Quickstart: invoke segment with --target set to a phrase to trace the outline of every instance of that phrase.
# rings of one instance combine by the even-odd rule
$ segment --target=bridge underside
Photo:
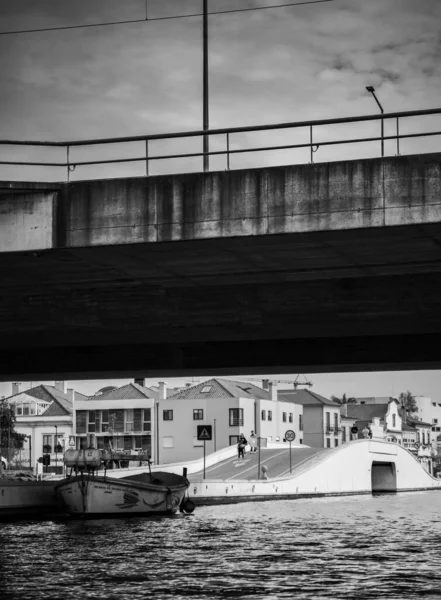
[[[57,249],[0,254],[2,289],[0,307],[0,378],[4,380],[60,379],[207,374],[315,372],[436,368],[441,366],[441,224],[434,224],[156,243]]]

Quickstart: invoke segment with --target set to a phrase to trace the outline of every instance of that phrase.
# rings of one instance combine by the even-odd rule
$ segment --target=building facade
[[[44,455],[50,455],[50,464],[46,470],[50,473],[63,473],[63,455],[73,431],[73,407],[75,396],[79,399],[87,399],[82,395],[77,393],[72,389],[66,389],[65,382],[55,382],[55,386],[45,385],[40,385],[21,392],[20,384],[13,384],[13,394],[4,400],[12,407],[16,417],[16,431],[27,436],[23,450],[14,456],[11,466],[28,467],[35,471],[40,458]]]
[[[205,442],[205,452],[210,453],[238,443],[239,434],[243,434],[248,439],[253,430],[263,445],[272,442],[281,442],[287,430],[294,430],[296,437],[295,443],[303,443],[302,418],[302,407],[289,402],[279,401],[277,393],[277,387],[269,381],[263,381],[263,388],[250,383],[214,378],[202,383],[184,388],[160,401],[158,408],[157,451],[161,463],[200,459],[204,450],[204,442],[197,439],[197,425],[210,425],[212,429],[212,440]]]
[[[342,436],[341,430],[340,405],[329,399],[307,389],[296,389],[292,390],[279,390],[278,395],[279,401],[301,406],[303,410],[302,420],[303,438],[303,443],[311,447],[328,448],[334,448],[341,444]]]
[[[87,448],[110,449],[121,450],[134,454],[142,452],[156,461],[153,440],[155,432],[154,412],[155,404],[161,394],[136,383],[131,383],[118,388],[112,386],[104,388],[91,397],[75,401],[75,428],[71,444],[78,449]]]

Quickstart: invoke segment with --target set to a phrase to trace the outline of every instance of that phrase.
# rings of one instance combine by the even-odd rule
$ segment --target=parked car
[[[0,458],[1,458],[2,468],[5,469],[7,468],[8,463],[6,459],[2,455]]]

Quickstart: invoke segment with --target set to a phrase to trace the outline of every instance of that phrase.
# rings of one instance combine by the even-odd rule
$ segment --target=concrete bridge
[[[439,368],[441,361],[441,154],[419,155],[231,171],[63,183],[0,182],[0,264],[1,282],[0,321],[0,374],[1,380],[154,376],[194,374],[301,372],[380,369]]]

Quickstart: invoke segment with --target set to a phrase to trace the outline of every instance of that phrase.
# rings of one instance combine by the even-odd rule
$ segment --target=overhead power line
[[[142,19],[123,20],[110,22],[79,25],[63,26],[43,28],[33,29],[28,29],[9,31],[0,31],[0,35],[16,35],[20,34],[44,32],[103,27],[124,24],[143,23],[155,21],[192,18],[203,16],[203,13],[197,13],[185,15],[177,15],[149,18],[146,11],[146,17]],[[335,0],[306,0],[299,2],[292,2],[283,4],[258,7],[226,10],[209,12],[208,15],[214,15],[255,11],[262,10],[278,9],[280,8],[305,5],[332,2]]]

